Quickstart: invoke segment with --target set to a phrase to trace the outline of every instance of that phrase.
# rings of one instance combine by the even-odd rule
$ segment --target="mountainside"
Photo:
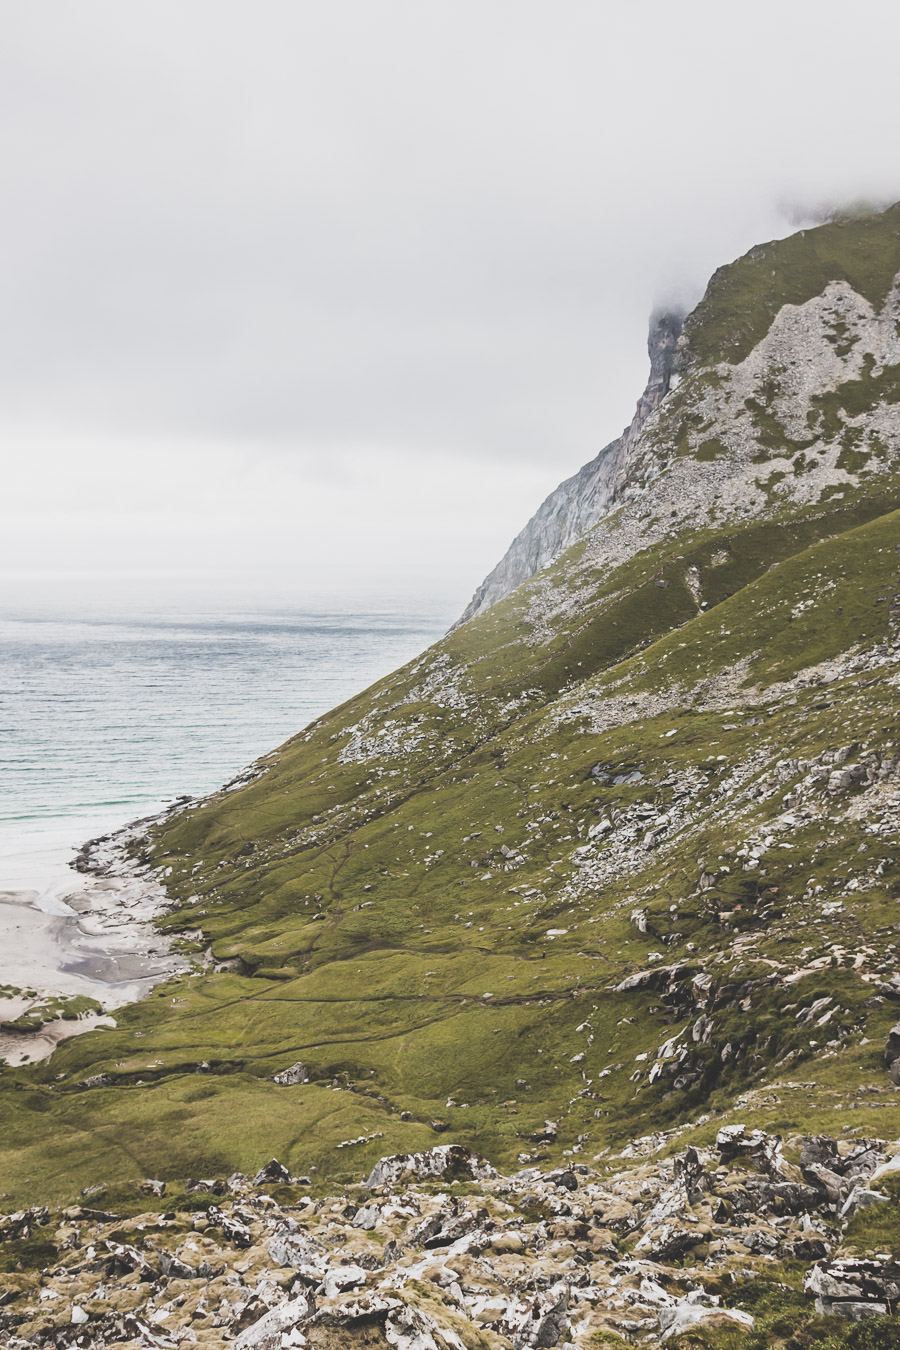
[[[900,733],[900,206],[763,245],[716,273],[677,343],[678,382],[613,449],[615,488],[604,517],[551,564],[478,614],[416,660],[302,731],[229,787],[152,825],[130,852],[137,872],[162,877],[173,906],[161,925],[194,953],[197,968],[117,1015],[118,1026],[66,1041],[45,1064],[0,1073],[0,1161],[4,1190],[18,1206],[67,1199],[81,1186],[252,1172],[271,1156],[331,1187],[359,1182],[383,1154],[426,1150],[446,1140],[471,1147],[500,1169],[587,1165],[654,1133],[653,1149],[673,1148],[670,1130],[705,1148],[732,1125],[784,1135],[900,1137],[900,1031],[886,1039],[900,1012]],[[783,1250],[775,1244],[733,1258],[741,1270],[818,1259]],[[900,1254],[887,1208],[862,1252]],[[499,1332],[460,1332],[462,1346],[510,1344]],[[721,1207],[708,1219],[713,1237],[731,1220]]]

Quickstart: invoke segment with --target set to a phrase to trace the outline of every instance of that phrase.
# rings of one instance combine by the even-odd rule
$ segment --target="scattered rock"
[[[15,1243],[43,1231],[55,1235],[58,1253],[54,1266],[20,1277],[0,1303],[0,1339],[14,1350],[74,1347],[73,1330],[87,1329],[91,1350],[127,1344],[165,1350],[193,1340],[245,1350],[340,1350],[371,1345],[403,1350],[459,1350],[496,1341],[520,1350],[586,1350],[607,1332],[650,1346],[666,1343],[695,1327],[750,1330],[754,1318],[740,1308],[725,1307],[703,1287],[737,1269],[743,1282],[771,1274],[782,1261],[807,1265],[806,1288],[820,1312],[852,1318],[893,1312],[900,1300],[900,1263],[887,1255],[866,1258],[840,1250],[842,1225],[866,1207],[887,1205],[876,1179],[900,1171],[900,1142],[812,1136],[800,1141],[801,1168],[786,1160],[780,1137],[736,1123],[719,1129],[715,1151],[691,1146],[675,1156],[662,1156],[672,1133],[635,1140],[600,1173],[580,1161],[545,1171],[534,1165],[502,1177],[483,1159],[456,1144],[381,1158],[365,1183],[380,1194],[362,1205],[340,1195],[281,1205],[271,1194],[288,1170],[274,1158],[253,1177],[192,1183],[221,1190],[220,1202],[204,1211],[119,1218],[80,1205],[53,1214],[42,1207],[0,1217],[0,1243]]]
[[[272,1081],[283,1086],[294,1086],[309,1082],[309,1072],[307,1068],[302,1062],[298,1061],[287,1068],[274,1075]]]

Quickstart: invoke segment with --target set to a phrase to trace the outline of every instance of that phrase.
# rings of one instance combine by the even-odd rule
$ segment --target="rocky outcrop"
[[[647,385],[639,401],[631,423],[620,436],[602,449],[596,457],[554,490],[513,542],[501,561],[484,580],[459,621],[463,623],[490,607],[555,559],[598,521],[614,504],[621,490],[623,471],[630,450],[651,413],[658,408],[670,387],[676,343],[681,332],[682,316],[665,311],[651,318],[648,346],[651,368]]]
[[[872,1315],[888,1315],[896,1308],[900,1297],[900,1264],[892,1261],[849,1259],[823,1262],[812,1269],[804,1281],[804,1288],[815,1296],[817,1311],[823,1314],[834,1314],[855,1320]]]
[[[379,1160],[365,1183],[370,1188],[387,1185],[395,1185],[399,1180],[413,1179],[420,1181],[432,1179],[447,1182],[466,1180],[485,1180],[496,1175],[494,1169],[485,1159],[477,1157],[461,1146],[452,1144],[440,1146],[420,1153],[392,1155]]]

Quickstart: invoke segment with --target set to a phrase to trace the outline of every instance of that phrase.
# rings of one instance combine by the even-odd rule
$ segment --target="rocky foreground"
[[[891,1316],[900,1303],[900,1143],[847,1135],[781,1138],[737,1124],[720,1129],[714,1150],[690,1147],[662,1156],[675,1143],[670,1135],[643,1138],[619,1154],[544,1172],[533,1166],[508,1177],[456,1144],[380,1159],[364,1184],[343,1194],[312,1198],[310,1178],[294,1177],[275,1159],[254,1175],[191,1181],[174,1196],[154,1179],[112,1197],[96,1185],[75,1208],[29,1210],[0,1218],[0,1251],[3,1261],[0,1340],[12,1350],[30,1347],[160,1347],[234,1344],[237,1350],[279,1350],[283,1347],[458,1350],[616,1345],[779,1345],[779,1318],[808,1345],[856,1344],[842,1336],[865,1319],[866,1348],[900,1344],[900,1324]]]

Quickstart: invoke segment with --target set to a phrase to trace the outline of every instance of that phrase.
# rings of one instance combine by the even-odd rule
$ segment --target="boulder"
[[[753,1327],[754,1319],[749,1313],[736,1309],[723,1309],[713,1300],[706,1302],[700,1301],[707,1297],[700,1291],[695,1291],[680,1299],[675,1299],[658,1311],[662,1341],[698,1325],[721,1326],[737,1325],[749,1329]]]
[[[185,1279],[190,1280],[198,1278],[199,1274],[197,1270],[181,1260],[175,1255],[162,1249],[158,1254],[160,1269],[163,1275],[172,1279]]]
[[[252,1185],[256,1187],[269,1183],[289,1184],[292,1179],[290,1171],[278,1160],[273,1158],[258,1171],[253,1178]]]
[[[773,1175],[779,1173],[783,1160],[781,1154],[781,1136],[767,1134],[759,1129],[749,1130],[741,1123],[726,1126],[719,1130],[716,1141],[723,1164],[738,1158],[745,1158],[761,1171]]]
[[[882,996],[894,999],[900,1000],[900,973],[894,972],[888,980],[880,985],[879,992]]]
[[[682,1260],[695,1247],[708,1241],[708,1233],[700,1232],[694,1225],[689,1228],[677,1223],[665,1223],[645,1234],[637,1243],[634,1250],[655,1262],[664,1263]]]
[[[711,1189],[711,1179],[697,1150],[694,1146],[689,1146],[684,1155],[674,1159],[674,1172],[676,1180],[681,1181],[689,1198],[698,1198],[705,1192]]]
[[[676,978],[685,970],[685,966],[677,965],[655,967],[637,971],[623,979],[614,989],[614,993],[622,993],[647,990],[660,990]]]
[[[368,1273],[358,1264],[330,1266],[326,1272],[324,1282],[324,1296],[329,1299],[347,1290],[356,1289],[365,1284]]]
[[[816,1165],[821,1165],[835,1171],[839,1169],[841,1164],[836,1141],[828,1136],[808,1136],[802,1141],[800,1163],[801,1169]]]
[[[890,1069],[900,1056],[900,1021],[891,1028],[886,1039],[884,1057],[886,1066]]]
[[[859,1186],[850,1192],[839,1213],[839,1217],[846,1222],[861,1210],[889,1203],[889,1197],[881,1192]]]
[[[816,1186],[793,1182],[774,1182],[760,1179],[755,1185],[748,1181],[748,1189],[759,1196],[762,1206],[779,1214],[784,1213],[796,1215],[813,1211],[821,1207],[825,1198],[822,1189]]]
[[[870,1179],[874,1181],[886,1176],[888,1177],[900,1175],[900,1152],[879,1164],[871,1174]]]
[[[568,1317],[569,1289],[567,1284],[560,1282],[543,1291],[536,1292],[535,1297],[516,1300],[510,1304],[499,1325],[500,1332],[511,1340],[514,1350],[541,1350],[557,1346],[568,1328]]]
[[[487,1180],[498,1175],[490,1163],[460,1145],[447,1144],[417,1153],[392,1155],[380,1159],[375,1165],[364,1184],[371,1189],[383,1186],[393,1186],[402,1179]]]
[[[855,1320],[868,1315],[886,1315],[891,1312],[900,1296],[900,1263],[891,1260],[867,1259],[835,1259],[819,1263],[808,1272],[804,1280],[804,1289],[815,1296],[817,1312],[824,1315],[834,1314]]]
[[[814,1164],[802,1168],[804,1179],[822,1193],[833,1206],[841,1204],[850,1185],[841,1176],[824,1165]]]
[[[233,1344],[235,1350],[279,1350],[283,1343],[282,1337],[293,1328],[307,1319],[310,1313],[310,1305],[305,1295],[302,1294],[272,1309],[258,1320],[241,1332]]]
[[[545,1181],[565,1190],[574,1191],[578,1190],[578,1180],[575,1174],[572,1170],[568,1168],[549,1173],[545,1177]]]
[[[272,1082],[284,1086],[294,1086],[309,1082],[309,1071],[302,1062],[298,1061],[273,1076]]]
[[[320,1274],[325,1270],[326,1254],[322,1245],[303,1229],[292,1221],[279,1227],[272,1236],[268,1245],[268,1253],[270,1258],[277,1266],[308,1270]]]
[[[253,1238],[249,1226],[230,1215],[226,1215],[219,1209],[213,1206],[208,1209],[207,1218],[210,1225],[220,1227],[226,1239],[238,1248],[247,1248],[252,1244]]]

